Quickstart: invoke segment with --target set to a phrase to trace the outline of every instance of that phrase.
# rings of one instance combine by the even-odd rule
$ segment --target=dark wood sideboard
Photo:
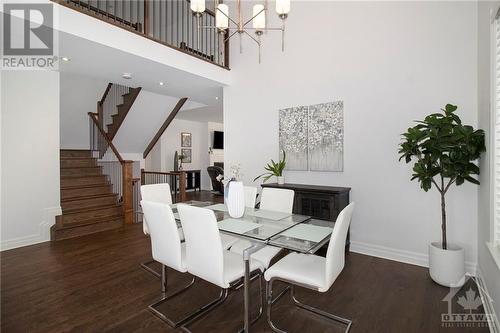
[[[349,196],[351,188],[345,187],[322,186],[301,184],[289,184],[279,185],[276,183],[272,183],[268,184],[262,184],[261,187],[267,187],[285,189],[290,189],[295,191],[295,195],[293,209],[293,213],[311,216],[314,218],[334,222],[339,214],[350,202]],[[349,251],[350,239],[349,231],[348,233],[346,244],[346,250]]]

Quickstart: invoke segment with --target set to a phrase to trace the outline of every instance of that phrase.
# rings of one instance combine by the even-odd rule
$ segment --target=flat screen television
[[[224,132],[220,131],[214,131],[213,149],[224,149]]]

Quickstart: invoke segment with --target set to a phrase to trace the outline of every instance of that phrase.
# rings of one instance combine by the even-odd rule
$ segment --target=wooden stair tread
[[[102,187],[111,186],[112,184],[108,181],[104,181],[101,183],[94,183],[78,185],[68,186],[61,186],[60,188],[61,190],[78,189],[90,188],[97,187]]]
[[[87,207],[79,208],[63,209],[63,215],[68,215],[78,213],[87,212],[91,211],[104,209],[116,207],[121,207],[123,203],[119,202],[121,203],[105,204],[100,204],[92,205]]]
[[[90,199],[102,197],[117,196],[119,195],[111,191],[111,193],[107,193],[91,195],[85,195],[77,197],[73,197],[60,200],[62,201],[60,202],[67,202],[79,200]]]
[[[88,220],[83,220],[76,222],[72,222],[68,223],[68,222],[57,225],[58,224],[55,225],[58,230],[64,229],[75,228],[81,226],[85,226],[95,224],[103,223],[121,218],[123,218],[124,214],[111,214],[113,215],[108,215],[104,217],[87,219]]]

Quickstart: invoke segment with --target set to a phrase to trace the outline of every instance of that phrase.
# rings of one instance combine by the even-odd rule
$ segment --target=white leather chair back
[[[291,214],[293,209],[294,194],[294,190],[284,189],[280,189],[264,187],[262,191],[260,205],[260,209],[265,210],[289,213]]]
[[[158,184],[143,185],[140,187],[141,195],[141,200],[163,203],[168,205],[172,204],[172,198],[171,191],[170,187],[168,183],[162,183]],[[144,234],[148,235],[149,233],[148,226],[146,217],[143,220],[143,230]]]
[[[170,187],[168,183],[162,183],[158,184],[142,185],[140,189],[141,191],[141,199],[147,201],[157,202],[167,204],[169,205],[172,204],[172,198],[171,191]]]
[[[223,250],[219,231],[216,218],[214,212],[208,209],[180,204],[177,207],[180,217],[185,239],[186,247],[186,261],[188,272],[205,280],[221,287],[225,289],[224,274],[224,267]]]
[[[343,269],[345,264],[345,244],[349,227],[354,209],[354,203],[351,203],[341,211],[336,220],[331,237],[326,256],[326,290],[331,286]]]
[[[244,193],[245,203],[245,207],[254,208],[255,208],[256,202],[257,193],[257,189],[256,187],[248,186],[244,186]]]
[[[150,235],[153,259],[165,265],[182,272],[186,271],[185,265],[182,261],[181,246],[181,242],[177,228],[176,222],[172,210],[168,204],[142,200],[141,205],[148,224]]]

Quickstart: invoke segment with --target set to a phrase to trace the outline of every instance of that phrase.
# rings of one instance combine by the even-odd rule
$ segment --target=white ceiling
[[[198,76],[134,55],[66,33],[59,32],[59,57],[70,57],[70,62],[60,61],[60,71],[104,79],[110,82],[117,83],[133,87],[141,87],[145,90],[163,95],[177,97],[188,97],[188,100],[196,103],[203,108],[189,110],[185,108],[178,114],[177,118],[198,121],[207,121],[222,122],[222,85],[206,78]],[[128,80],[122,78],[122,73],[132,73],[132,79]],[[164,82],[163,87],[158,82]]]

